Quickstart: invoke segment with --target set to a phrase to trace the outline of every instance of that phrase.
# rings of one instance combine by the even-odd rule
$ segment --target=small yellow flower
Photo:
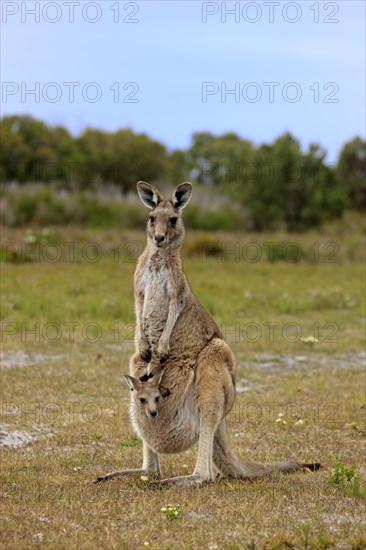
[[[308,344],[312,345],[319,342],[319,340],[313,336],[311,334],[310,336],[301,338],[301,340],[304,344]]]
[[[161,512],[165,513],[167,519],[171,520],[178,517],[180,514],[180,507],[178,506],[173,506],[169,504],[161,508]]]
[[[295,422],[295,426],[303,426],[305,423],[304,419],[299,419]]]
[[[279,425],[284,426],[288,425],[287,424],[287,422],[284,418],[284,413],[279,413],[277,418],[275,422]]]
[[[140,478],[141,480],[145,482],[148,481],[148,477],[144,475],[143,474]]]

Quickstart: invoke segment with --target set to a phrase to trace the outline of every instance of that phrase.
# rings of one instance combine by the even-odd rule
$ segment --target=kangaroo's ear
[[[140,198],[143,204],[149,208],[153,209],[164,199],[159,192],[155,187],[148,183],[141,181],[137,182],[137,190]]]
[[[141,387],[142,385],[140,381],[131,376],[124,374],[123,376],[129,387],[130,387],[131,391],[135,390],[138,391]]]
[[[189,202],[192,194],[192,183],[186,182],[177,186],[175,190],[173,191],[171,199],[174,207],[179,210],[184,208]]]
[[[164,371],[164,369],[160,367],[156,367],[154,370],[154,367],[150,373],[153,376],[149,379],[148,383],[149,381],[150,386],[154,387],[158,387],[160,384]]]
[[[162,385],[161,386],[161,381],[163,376],[164,370],[164,368],[158,368],[154,373],[152,377],[146,382],[153,388],[158,388],[160,395],[164,398],[170,395],[170,390]]]

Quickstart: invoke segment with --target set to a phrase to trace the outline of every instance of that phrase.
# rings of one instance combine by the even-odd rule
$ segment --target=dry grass
[[[120,380],[120,373],[126,371],[133,345],[123,339],[116,342],[110,326],[117,322],[127,324],[133,321],[132,280],[133,263],[116,263],[109,256],[96,263],[35,263],[3,267],[2,323],[28,324],[79,322],[79,328],[92,321],[101,325],[102,337],[95,343],[87,342],[78,329],[74,343],[64,336],[54,344],[41,337],[36,343],[30,334],[22,341],[22,330],[3,339],[2,401],[2,429],[23,445],[1,449],[1,519],[3,548],[89,549],[100,548],[205,549],[366,548],[364,497],[351,494],[347,488],[328,484],[333,463],[354,464],[365,486],[364,447],[365,386],[361,352],[363,348],[363,313],[362,266],[358,263],[341,262],[335,266],[260,262],[254,265],[221,262],[219,257],[205,262],[192,258],[184,264],[196,294],[220,323],[230,326],[251,322],[297,323],[307,329],[313,324],[335,323],[339,327],[337,343],[319,342],[310,347],[299,340],[291,343],[281,335],[273,342],[264,337],[253,343],[228,335],[240,365],[238,387],[244,389],[228,419],[233,447],[242,458],[265,461],[295,458],[305,461],[320,461],[325,467],[319,472],[275,477],[253,483],[225,480],[199,488],[172,488],[154,491],[140,478],[118,480],[96,486],[91,482],[96,476],[119,467],[140,467],[141,449],[128,421],[128,390]],[[165,476],[188,473],[194,466],[194,449],[184,454],[161,457]],[[178,518],[170,521],[160,509],[167,504],[181,507]],[[310,292],[317,289],[317,298]]]

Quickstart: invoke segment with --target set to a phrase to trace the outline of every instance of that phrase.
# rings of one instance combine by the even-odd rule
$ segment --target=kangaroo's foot
[[[109,481],[116,478],[121,477],[128,477],[140,475],[140,476],[144,475],[145,476],[158,478],[160,475],[159,473],[154,471],[142,469],[131,469],[125,470],[115,471],[99,477],[92,482],[96,484],[103,482]]]
[[[156,481],[149,482],[149,486],[153,488],[159,488],[171,486],[187,486],[185,487],[194,486],[200,486],[211,481],[211,480],[203,478],[203,477],[197,474],[193,474],[191,475],[174,477]]]

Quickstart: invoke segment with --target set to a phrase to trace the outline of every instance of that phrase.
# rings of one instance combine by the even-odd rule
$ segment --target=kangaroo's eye
[[[159,401],[159,397],[158,395],[155,399],[155,402],[158,402]]]
[[[140,398],[140,403],[143,404],[147,401],[146,400],[145,398]]]
[[[171,219],[170,217],[170,222],[172,226],[175,226],[177,222],[178,217],[177,219],[177,217],[172,217]]]
[[[149,219],[151,224],[154,224],[155,220],[155,216],[150,216]]]

